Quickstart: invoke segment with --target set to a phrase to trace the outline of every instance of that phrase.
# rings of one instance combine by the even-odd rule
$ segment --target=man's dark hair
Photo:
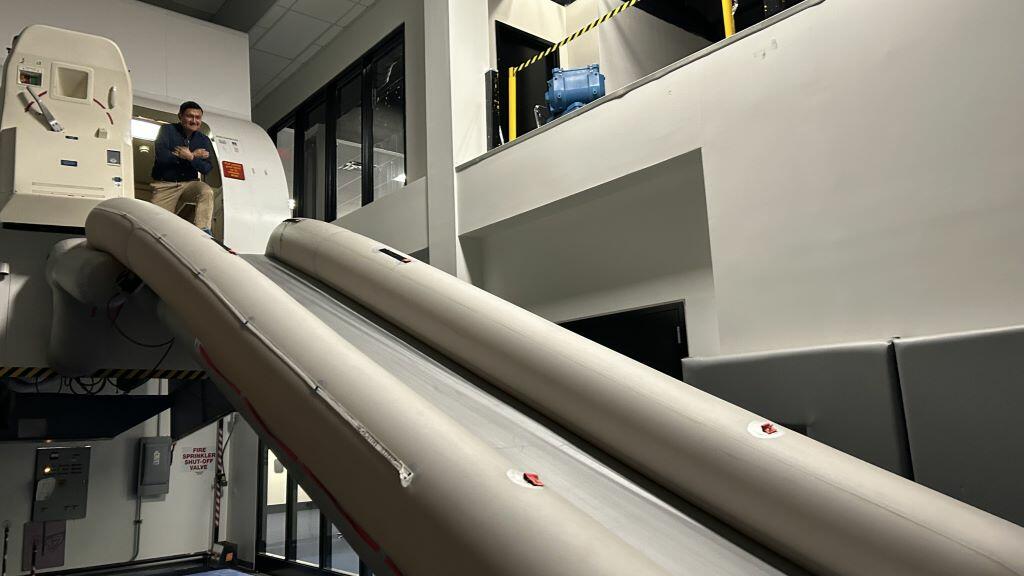
[[[179,115],[183,115],[186,110],[191,109],[197,109],[203,112],[203,110],[199,104],[193,101],[187,101],[183,102],[179,108]]]

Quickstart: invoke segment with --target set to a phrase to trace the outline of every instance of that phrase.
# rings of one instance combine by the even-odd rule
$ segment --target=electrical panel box
[[[39,448],[36,452],[35,469],[35,488],[33,501],[32,520],[38,522],[79,519],[86,517],[90,453],[90,447],[78,447]]]
[[[169,487],[172,451],[172,437],[148,437],[140,439],[139,482],[138,488],[140,496],[155,496],[169,493]]]
[[[22,543],[22,558],[21,567],[22,571],[35,573],[36,569],[55,568],[65,564],[66,520],[47,522],[25,522]]]

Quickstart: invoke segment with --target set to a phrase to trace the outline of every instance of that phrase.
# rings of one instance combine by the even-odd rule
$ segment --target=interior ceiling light
[[[131,127],[132,137],[135,139],[154,141],[156,138],[160,128],[160,124],[145,120],[137,119],[131,119]]]

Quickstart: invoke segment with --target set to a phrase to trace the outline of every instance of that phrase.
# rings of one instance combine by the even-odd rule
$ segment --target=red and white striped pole
[[[224,423],[223,419],[218,421],[217,428],[216,453],[214,483],[214,507],[213,530],[213,541],[216,542],[220,541],[219,528],[220,530],[221,504],[224,474],[223,461],[223,455],[224,447],[223,443]]]

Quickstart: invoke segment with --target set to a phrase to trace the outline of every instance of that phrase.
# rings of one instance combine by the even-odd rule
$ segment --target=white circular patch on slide
[[[784,436],[785,430],[774,423],[767,420],[757,420],[750,423],[747,428],[748,432],[754,437],[762,439],[772,439]]]
[[[529,489],[540,490],[542,486],[535,486],[527,482],[524,478],[524,472],[520,470],[510,469],[507,472],[508,479],[518,486]]]

